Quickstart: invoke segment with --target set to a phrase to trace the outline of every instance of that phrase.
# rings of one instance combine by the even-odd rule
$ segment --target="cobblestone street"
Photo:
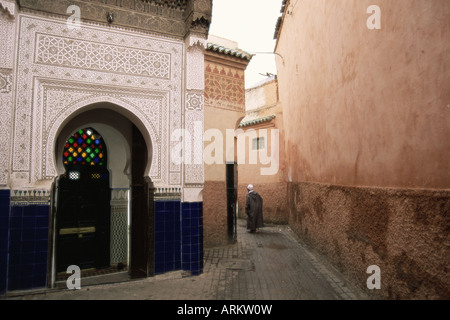
[[[7,299],[21,300],[358,300],[367,299],[363,292],[352,287],[335,269],[330,266],[319,256],[302,244],[288,226],[267,226],[256,234],[246,233],[244,220],[238,220],[238,240],[236,244],[206,249],[204,255],[204,271],[200,276],[184,277],[181,271],[173,272],[145,279],[108,284],[84,285],[78,290],[63,289],[42,291],[31,294],[8,293]]]

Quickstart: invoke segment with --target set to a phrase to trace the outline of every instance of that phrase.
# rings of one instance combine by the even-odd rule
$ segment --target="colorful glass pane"
[[[94,166],[106,166],[106,149],[101,135],[91,128],[86,128],[84,129],[80,129],[69,138],[64,145],[63,156],[63,164],[67,167],[83,165]]]

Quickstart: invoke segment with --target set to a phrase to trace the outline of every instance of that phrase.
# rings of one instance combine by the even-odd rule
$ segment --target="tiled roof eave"
[[[252,57],[252,55],[248,53],[241,50],[232,49],[222,46],[211,43],[207,43],[207,47],[206,49],[214,52],[219,53],[230,56],[245,60],[250,61]]]
[[[272,116],[269,116],[252,120],[240,123],[238,127],[240,127],[240,128],[263,123],[269,122],[275,118],[275,115],[270,115]]]

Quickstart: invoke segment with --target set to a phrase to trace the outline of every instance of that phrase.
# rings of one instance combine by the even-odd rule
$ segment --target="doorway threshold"
[[[111,267],[107,268],[97,269],[94,268],[81,270],[81,287],[86,286],[98,285],[103,284],[123,282],[131,280],[128,269],[127,267],[118,269],[117,267]],[[67,279],[71,275],[63,272],[57,274],[55,285],[56,288],[67,288]]]

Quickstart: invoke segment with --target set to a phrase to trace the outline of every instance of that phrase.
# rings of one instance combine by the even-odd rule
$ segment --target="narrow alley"
[[[204,256],[204,271],[200,276],[185,277],[181,270],[144,279],[116,283],[83,285],[83,279],[81,279],[81,289],[77,290],[62,289],[39,291],[32,294],[28,291],[24,294],[9,292],[6,299],[15,300],[353,300],[368,299],[367,293],[355,287],[319,255],[300,242],[287,225],[272,225],[264,227],[257,234],[247,233],[244,220],[238,220],[238,243],[225,246],[205,249]]]

